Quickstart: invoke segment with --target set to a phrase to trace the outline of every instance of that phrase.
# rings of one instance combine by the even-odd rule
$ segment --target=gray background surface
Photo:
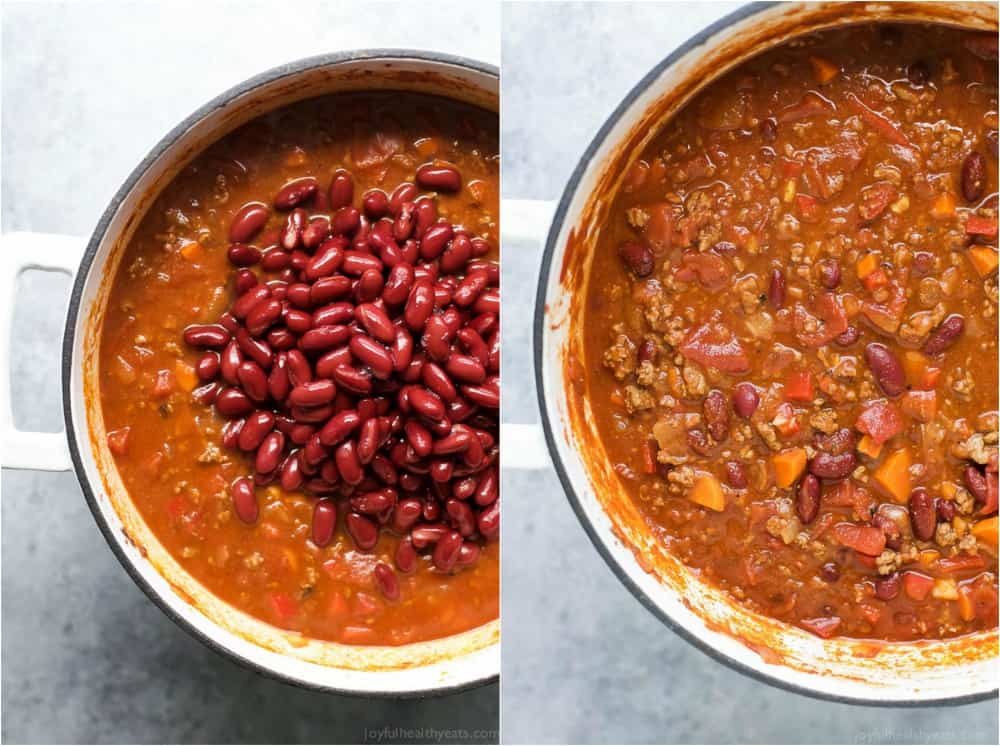
[[[504,473],[504,637],[502,717],[505,742],[878,743],[892,742],[997,743],[997,700],[950,709],[880,709],[826,703],[781,691],[737,674],[692,647],[662,625],[621,586],[590,543],[566,501],[554,472]],[[505,5],[502,46],[504,197],[557,199],[582,152],[607,115],[652,66],[699,29],[739,6],[735,3]],[[504,294],[504,420],[510,422],[537,422],[529,340],[540,248],[505,244],[503,262]]]
[[[398,728],[403,741],[461,741],[498,728],[497,685],[434,700],[400,702],[347,698],[304,691],[255,675],[209,651],[165,618],[122,571],[94,524],[73,474],[2,472],[2,737],[4,742],[265,742],[353,742],[384,740],[369,729]],[[299,1],[292,3],[2,3],[2,230],[31,230],[88,236],[115,190],[144,155],[174,124],[229,86],[280,63],[314,54],[363,47],[403,47],[436,49],[499,63],[499,8],[453,4],[368,6]],[[60,430],[58,355],[68,280],[32,273],[22,283],[16,316],[14,394],[20,427]],[[417,728],[453,729],[443,738]]]

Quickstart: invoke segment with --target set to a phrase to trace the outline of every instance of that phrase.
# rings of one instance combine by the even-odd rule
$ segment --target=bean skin
[[[933,539],[937,523],[937,512],[934,499],[930,495],[925,488],[919,487],[911,493],[909,500],[909,507],[912,530],[917,539],[927,541]]]
[[[885,344],[872,342],[865,347],[864,355],[866,362],[881,390],[889,397],[897,397],[906,390],[905,375],[902,365],[894,353]]]
[[[939,326],[932,332],[925,344],[923,350],[927,354],[933,356],[942,353],[951,347],[963,333],[965,325],[964,317],[958,314],[951,314],[943,320]]]
[[[451,192],[460,191],[462,184],[461,176],[458,170],[452,166],[446,165],[424,164],[416,170],[416,181],[419,186],[428,190]]]
[[[257,522],[258,514],[258,504],[252,480],[242,476],[234,481],[231,488],[231,494],[234,511],[239,519],[246,524],[251,525]]]
[[[334,175],[329,188],[329,210],[335,211],[341,208],[348,206],[353,202],[354,190],[354,181],[350,172],[344,169],[338,169]]]
[[[230,243],[246,243],[252,240],[263,228],[270,216],[270,209],[261,202],[251,202],[246,204],[235,214],[230,226],[229,239]]]
[[[315,195],[318,188],[318,181],[313,177],[301,177],[288,182],[281,188],[275,196],[273,202],[274,207],[279,210],[287,211],[310,199]]]
[[[798,487],[796,498],[796,509],[798,516],[802,523],[808,525],[817,517],[820,506],[820,483],[816,476],[810,473],[803,478]]]
[[[746,382],[741,382],[735,386],[732,397],[733,408],[737,415],[744,419],[749,419],[755,412],[759,404],[759,395],[755,386]]]
[[[840,479],[848,476],[855,469],[857,462],[857,458],[853,452],[836,455],[820,452],[810,459],[808,466],[809,472],[817,477],[827,479]]]
[[[386,563],[377,563],[374,569],[374,573],[379,589],[384,597],[390,601],[397,601],[400,597],[400,589],[398,580],[394,571]]]
[[[333,500],[323,499],[316,502],[313,513],[311,536],[313,543],[320,547],[324,547],[330,544],[334,536],[337,516],[336,504]]]

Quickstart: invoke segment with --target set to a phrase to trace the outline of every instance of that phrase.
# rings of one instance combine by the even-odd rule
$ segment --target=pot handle
[[[556,206],[553,201],[503,199],[501,205],[502,240],[507,252],[513,244],[533,244],[540,245],[545,241]],[[550,468],[548,450],[541,427],[537,423],[525,424],[503,423],[501,427],[501,463],[504,469],[533,470]]]
[[[5,296],[0,306],[0,441],[2,445],[2,468],[67,471],[73,468],[64,431],[55,433],[23,431],[15,428],[11,406],[10,371],[10,355],[15,294],[19,275],[29,269],[64,273],[72,277],[77,271],[86,243],[84,239],[72,236],[26,232],[16,232],[0,236],[0,287]]]

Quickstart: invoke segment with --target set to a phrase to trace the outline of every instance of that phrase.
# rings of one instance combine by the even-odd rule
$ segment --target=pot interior
[[[499,620],[451,637],[395,647],[348,646],[310,638],[266,624],[222,602],[184,571],[147,527],[124,488],[108,448],[100,403],[98,353],[101,327],[113,278],[134,231],[161,190],[201,151],[225,135],[258,116],[304,99],[352,91],[395,90],[447,97],[496,112],[500,103],[497,73],[457,60],[426,55],[376,51],[308,60],[271,71],[219,97],[169,134],[134,172],[103,217],[90,244],[74,290],[66,344],[66,400],[67,428],[76,467],[92,509],[110,544],[134,579],[166,612],[209,645],[255,667],[299,683],[342,691],[404,694],[461,687],[496,677],[499,670]]]
[[[936,642],[888,643],[841,638],[823,640],[804,631],[750,611],[701,581],[657,541],[613,470],[596,431],[589,402],[573,384],[573,370],[583,362],[583,303],[588,294],[591,259],[610,207],[628,167],[667,120],[705,86],[752,56],[799,35],[848,24],[886,21],[943,23],[977,29],[997,30],[997,7],[985,4],[904,3],[884,4],[803,3],[748,7],[710,28],[665,60],[642,81],[611,116],[586,153],[565,192],[549,237],[539,297],[536,335],[540,341],[539,378],[543,417],[557,468],[578,513],[594,542],[619,576],[648,607],[702,649],[747,672],[802,691],[837,699],[900,702],[973,698],[995,690],[996,631]]]

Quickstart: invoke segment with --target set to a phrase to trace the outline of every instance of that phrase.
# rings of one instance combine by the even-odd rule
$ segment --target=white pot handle
[[[551,201],[503,199],[501,205],[501,231],[505,251],[512,251],[513,244],[534,244],[540,246],[546,239],[556,205]],[[504,469],[528,470],[549,468],[550,462],[542,430],[538,423],[524,424],[503,423],[501,427],[501,463]],[[533,276],[523,279],[527,282],[533,282]],[[541,251],[536,255],[540,259]]]
[[[87,242],[82,238],[63,235],[23,232],[0,235],[0,286],[5,298],[0,304],[0,402],[0,441],[2,448],[0,458],[3,468],[66,471],[72,468],[65,432],[51,433],[16,430],[11,409],[10,356],[14,304],[17,282],[21,273],[28,269],[61,272],[74,277]]]

